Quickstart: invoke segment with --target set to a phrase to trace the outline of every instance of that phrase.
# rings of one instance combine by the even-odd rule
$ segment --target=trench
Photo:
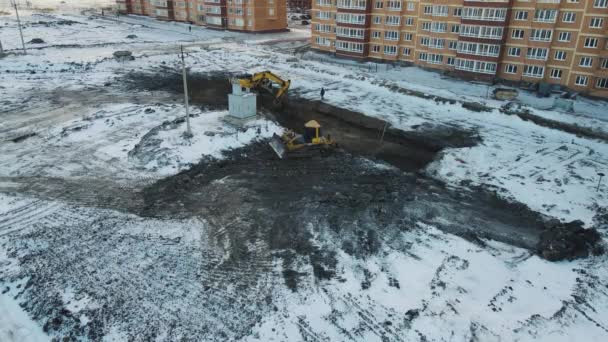
[[[385,121],[319,101],[305,99],[294,94],[290,95],[282,106],[274,105],[271,96],[265,93],[258,96],[258,107],[260,112],[276,121],[284,127],[303,133],[304,123],[314,119],[321,123],[324,135],[329,134],[346,151],[353,154],[384,161],[405,171],[417,171],[427,166],[442,149],[449,147],[468,147],[476,145],[480,141],[475,131],[449,126],[423,126],[407,132],[387,126]],[[228,81],[230,74],[216,73],[212,74],[197,74],[189,76],[190,103],[209,109],[227,109],[227,96],[231,91],[231,86]],[[160,77],[154,74],[142,73],[129,74],[126,78],[127,87],[156,91],[163,90],[183,94],[181,75],[173,72],[166,72]]]

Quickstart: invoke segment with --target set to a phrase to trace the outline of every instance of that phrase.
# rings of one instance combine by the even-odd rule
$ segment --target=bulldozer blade
[[[276,134],[275,133],[269,142],[269,144],[274,151],[280,159],[283,159],[286,153],[286,148],[281,138]]]

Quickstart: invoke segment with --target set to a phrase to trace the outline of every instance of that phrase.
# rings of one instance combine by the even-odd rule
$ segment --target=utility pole
[[[187,78],[185,61],[183,49],[183,45],[181,45],[181,51],[182,67],[183,75],[184,95],[185,99],[186,117],[187,130],[185,134],[187,138],[193,137],[192,136],[192,135],[189,117],[189,102],[188,95]]]
[[[11,4],[12,4],[15,10],[17,20],[18,24],[19,31],[22,44],[23,52],[25,54],[27,53],[26,50],[23,35],[20,19],[18,11],[18,8],[16,0],[11,0]]]

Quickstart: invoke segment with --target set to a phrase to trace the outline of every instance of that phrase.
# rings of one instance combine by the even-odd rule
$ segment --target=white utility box
[[[255,117],[257,112],[257,94],[250,92],[248,88],[243,91],[237,79],[232,82],[232,94],[228,94],[229,108],[229,115],[236,118],[241,119],[245,119]]]

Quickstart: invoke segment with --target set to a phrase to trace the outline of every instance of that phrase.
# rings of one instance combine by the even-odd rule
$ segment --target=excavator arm
[[[255,88],[259,89],[264,83],[269,82],[275,83],[279,86],[279,90],[274,94],[276,103],[280,102],[282,98],[288,90],[290,86],[290,80],[284,80],[277,75],[269,71],[263,71],[255,74],[248,78],[242,78],[239,80],[241,87],[248,88],[250,89]]]

